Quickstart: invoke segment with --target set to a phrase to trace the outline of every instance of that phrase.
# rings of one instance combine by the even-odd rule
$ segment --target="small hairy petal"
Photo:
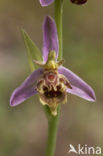
[[[38,92],[36,91],[35,86],[36,88],[36,82],[43,72],[43,69],[39,68],[41,69],[36,70],[29,76],[27,78],[19,87],[14,90],[11,96],[10,100],[10,104],[11,106],[15,106],[21,103]]]
[[[49,4],[53,3],[54,0],[40,0],[41,7],[42,5],[43,7],[46,6],[51,5]]]
[[[56,26],[55,22],[51,17],[47,16],[44,21],[43,26],[43,58],[45,62],[47,61],[49,52],[53,50],[56,52],[56,59],[58,56],[58,48],[59,50],[58,43],[58,38]]]
[[[94,92],[92,88],[85,82],[79,77],[71,71],[68,69],[64,67],[60,67],[59,69],[59,73],[64,75],[69,81],[72,87],[72,89],[68,88],[67,91],[67,92],[78,96],[89,101],[95,101],[96,99],[95,93]]]

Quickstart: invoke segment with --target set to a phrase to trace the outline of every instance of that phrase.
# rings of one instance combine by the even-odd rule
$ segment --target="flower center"
[[[55,75],[54,74],[50,74],[47,76],[48,80],[53,81],[55,80]]]

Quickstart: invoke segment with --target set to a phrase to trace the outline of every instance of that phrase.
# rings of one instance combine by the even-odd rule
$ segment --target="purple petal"
[[[43,58],[45,62],[47,61],[48,57],[48,53],[52,50],[54,50],[56,53],[56,59],[58,56],[58,48],[59,50],[58,43],[58,38],[56,26],[55,22],[51,17],[47,16],[44,21],[43,28]]]
[[[62,74],[69,80],[72,87],[72,89],[69,89],[68,87],[67,92],[78,96],[89,101],[95,101],[96,99],[95,93],[94,92],[92,88],[85,82],[79,77],[71,71],[68,69],[64,67],[60,67],[59,69],[59,73]]]
[[[51,4],[51,2],[52,4],[54,0],[40,0],[40,4],[43,6],[47,6]]]
[[[19,87],[15,89],[11,96],[10,100],[10,104],[11,106],[15,106],[21,103],[38,92],[36,91],[35,86],[36,88],[36,82],[43,72],[43,69],[39,68],[41,69],[36,70],[29,76],[27,78]]]

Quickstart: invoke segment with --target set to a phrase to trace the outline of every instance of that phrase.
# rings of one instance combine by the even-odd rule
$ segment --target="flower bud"
[[[73,3],[76,4],[81,5],[87,2],[87,0],[69,0]]]

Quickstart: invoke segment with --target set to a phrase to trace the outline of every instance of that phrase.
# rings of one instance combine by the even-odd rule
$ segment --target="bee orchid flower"
[[[43,105],[48,105],[51,111],[52,115],[56,115],[57,113],[57,108],[59,104],[68,102],[67,101],[67,95],[69,94],[73,94],[78,96],[86,100],[94,102],[96,99],[95,94],[92,88],[85,82],[70,70],[66,68],[61,64],[63,64],[63,60],[58,60],[58,50],[59,52],[58,37],[56,27],[56,25],[54,21],[51,17],[47,16],[44,21],[43,26],[43,53],[42,51],[43,62],[40,62],[36,60],[33,61],[41,67],[36,70],[29,76],[26,79],[17,89],[15,89],[11,96],[10,100],[10,104],[11,106],[15,106],[22,103],[24,101],[34,95],[37,94],[39,95],[40,101]]]
[[[53,3],[55,1],[53,0],[40,0],[41,7],[42,5],[44,7],[49,5]],[[81,5],[87,2],[87,0],[69,0],[73,3],[79,5]]]

